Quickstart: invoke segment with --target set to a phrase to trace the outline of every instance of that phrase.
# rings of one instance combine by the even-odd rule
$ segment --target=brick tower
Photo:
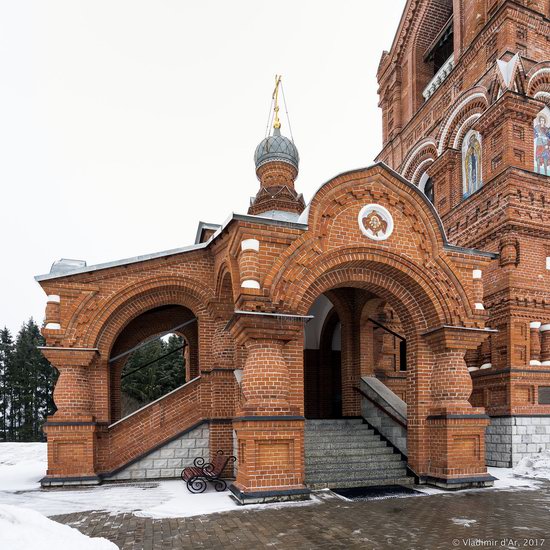
[[[476,299],[476,308],[488,310],[488,325],[497,331],[481,347],[467,353],[466,359],[473,382],[472,405],[485,407],[492,420],[486,435],[488,465],[511,466],[528,453],[550,448],[550,241],[548,204],[550,191],[550,0],[408,0],[390,52],[383,53],[378,72],[380,105],[383,116],[383,148],[378,157],[421,189],[433,203],[443,222],[449,240],[457,245],[494,252],[500,256],[482,271],[473,272],[476,279],[483,282],[484,294]]]

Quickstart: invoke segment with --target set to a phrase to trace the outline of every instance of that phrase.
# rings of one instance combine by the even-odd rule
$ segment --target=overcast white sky
[[[340,172],[370,164],[381,148],[381,116],[378,107],[376,72],[382,51],[390,47],[406,0],[280,0],[276,2],[260,0],[148,0],[65,0],[0,0],[0,323],[15,332],[30,315],[42,323],[46,297],[32,277],[48,272],[53,261],[63,257],[87,260],[88,265],[192,244],[199,220],[220,223],[232,212],[246,213],[250,196],[258,190],[252,157],[255,147],[264,136],[275,73],[282,74],[294,137],[302,159],[296,188],[309,200],[319,185]],[[283,122],[282,132],[288,135],[288,126]]]

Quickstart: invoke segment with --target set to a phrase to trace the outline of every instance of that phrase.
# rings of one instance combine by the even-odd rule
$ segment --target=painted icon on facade
[[[463,184],[463,197],[468,197],[476,191],[482,186],[481,144],[481,136],[478,132],[471,130],[465,136],[462,147]]]
[[[537,116],[534,122],[534,169],[537,173],[550,176],[550,109],[546,106]]]
[[[386,208],[377,204],[370,204],[363,207],[359,213],[358,218],[359,227],[363,234],[372,240],[379,241],[385,240],[392,234],[394,226],[392,216]]]

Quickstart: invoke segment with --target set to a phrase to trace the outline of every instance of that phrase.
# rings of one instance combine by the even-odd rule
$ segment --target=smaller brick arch
[[[435,140],[431,138],[426,138],[418,143],[407,156],[403,164],[403,168],[401,170],[401,174],[408,180],[417,185],[423,172],[427,169],[427,167],[437,159],[438,153]]]
[[[217,308],[220,313],[230,316],[233,313],[235,302],[236,289],[234,285],[234,279],[227,262],[225,262],[220,266],[216,280],[216,298],[221,307]]]
[[[531,69],[527,75],[527,95],[545,102],[546,104],[550,106],[550,62],[544,62],[536,65]]]
[[[209,308],[214,296],[207,288],[193,280],[182,278],[155,277],[143,281],[139,284],[132,284],[112,298],[87,325],[87,330],[83,338],[83,343],[90,347],[97,347],[102,357],[109,357],[113,346],[118,336],[127,324],[140,315],[154,308],[170,305],[181,305],[192,311],[199,320],[199,324],[212,320]],[[71,322],[77,324],[80,319],[76,318]]]
[[[459,134],[464,135],[464,131],[466,123],[473,123],[475,115],[479,115],[485,111],[489,105],[487,94],[487,90],[483,87],[475,87],[468,91],[457,99],[456,105],[451,108],[444,119],[438,139],[438,154],[449,148],[455,148],[455,143]]]
[[[465,137],[468,133],[473,127],[475,123],[480,117],[482,113],[473,113],[464,120],[461,123],[456,129],[454,135],[453,148],[457,150],[461,150],[463,142]]]

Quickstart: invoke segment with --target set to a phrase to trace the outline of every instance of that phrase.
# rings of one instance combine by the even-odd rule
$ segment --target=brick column
[[[303,324],[297,317],[280,317],[270,314],[238,314],[231,329],[237,343],[245,346],[247,351],[241,384],[243,400],[234,422],[237,441],[238,467],[237,478],[230,490],[241,503],[266,502],[273,500],[307,498],[309,493],[304,484],[304,418],[300,413],[299,402],[303,401],[303,370],[293,363],[301,359],[287,352],[288,343],[303,337]],[[302,387],[302,394],[292,396],[292,387]],[[290,370],[291,365],[295,380],[291,378]],[[300,379],[295,379],[299,371]]]
[[[448,488],[455,488],[492,485],[492,477],[487,474],[485,463],[485,429],[490,421],[483,408],[473,408],[468,401],[472,391],[472,382],[464,358],[466,351],[476,349],[488,335],[488,331],[458,327],[441,327],[425,334],[434,355],[434,360],[431,377],[431,405],[427,422],[429,445],[428,471],[425,478],[428,483]]]
[[[233,434],[233,426],[232,422],[239,394],[237,382],[234,372],[235,366],[235,345],[230,330],[226,329],[229,312],[227,312],[227,317],[216,319],[211,351],[213,360],[211,369],[201,371],[201,403],[204,415],[210,418],[210,454],[212,459],[220,449],[227,455],[234,455]],[[234,477],[234,465],[230,461],[224,473],[228,477]]]
[[[537,366],[541,365],[541,334],[540,332],[541,322],[530,322],[530,360],[529,364],[532,366]]]
[[[68,483],[98,483],[99,479],[95,472],[97,449],[96,431],[98,426],[92,413],[94,395],[89,380],[89,370],[95,367],[99,353],[94,349],[41,347],[42,353],[59,372],[59,377],[55,387],[53,396],[57,411],[53,416],[48,418],[44,427],[48,440],[48,465],[47,476],[42,481],[42,485],[52,485]]]
[[[541,340],[541,354],[540,358],[542,366],[550,366],[550,324],[545,324],[540,326]]]

